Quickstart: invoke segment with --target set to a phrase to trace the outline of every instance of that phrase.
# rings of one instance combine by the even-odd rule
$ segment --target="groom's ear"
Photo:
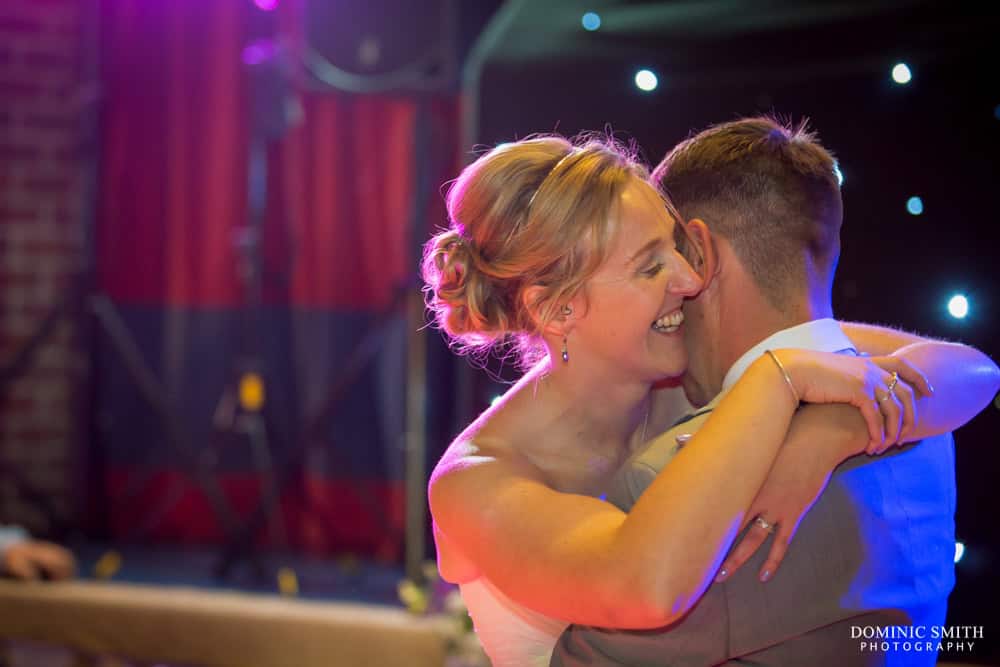
[[[685,226],[689,237],[695,245],[695,252],[691,254],[693,267],[703,279],[703,289],[708,288],[713,280],[717,275],[719,268],[719,256],[715,238],[704,221],[698,217],[687,222]]]

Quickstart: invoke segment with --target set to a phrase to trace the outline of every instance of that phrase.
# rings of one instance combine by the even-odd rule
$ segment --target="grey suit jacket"
[[[701,600],[682,620],[666,628],[649,631],[616,631],[572,625],[561,637],[552,657],[551,666],[610,665],[701,667],[709,665],[808,666],[935,665],[935,651],[885,651],[865,646],[851,626],[943,625],[947,599],[954,583],[954,523],[955,493],[953,440],[949,434],[891,451],[880,457],[857,456],[842,463],[832,475],[827,488],[803,520],[775,577],[763,584],[756,579],[770,547],[770,539],[728,581],[711,585]],[[676,435],[693,432],[708,416],[703,414],[670,430],[637,456],[619,473],[608,499],[626,512],[676,451]]]

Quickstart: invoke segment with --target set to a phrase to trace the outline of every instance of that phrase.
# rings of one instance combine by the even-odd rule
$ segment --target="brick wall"
[[[6,366],[69,288],[83,258],[84,214],[91,205],[85,191],[84,132],[84,0],[0,0],[0,369]],[[81,458],[76,452],[81,442],[77,416],[85,359],[78,340],[79,321],[66,317],[44,343],[27,371],[0,393],[0,460],[15,468],[67,518],[76,514],[75,471]],[[50,529],[43,512],[0,473],[0,522],[15,521],[40,534]]]

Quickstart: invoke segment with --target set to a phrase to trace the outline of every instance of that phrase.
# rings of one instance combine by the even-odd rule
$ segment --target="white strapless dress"
[[[568,626],[568,622],[546,616],[525,607],[513,601],[482,576],[470,582],[460,585],[460,591],[473,622],[479,640],[494,667],[548,667],[555,644]]]

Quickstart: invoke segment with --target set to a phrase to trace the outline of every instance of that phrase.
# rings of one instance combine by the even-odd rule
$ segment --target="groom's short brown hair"
[[[818,141],[816,135],[808,131],[806,121],[794,126],[769,117],[753,117],[712,126],[677,145],[653,172],[653,180],[666,192],[686,221],[700,217],[713,232],[727,239],[768,300],[781,310],[802,286],[815,287],[817,279],[829,291],[839,254],[839,233],[842,220],[842,203],[835,159]]]

